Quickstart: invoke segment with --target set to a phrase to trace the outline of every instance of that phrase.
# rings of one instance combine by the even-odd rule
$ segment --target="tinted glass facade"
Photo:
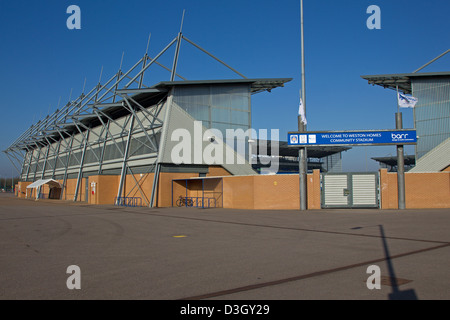
[[[173,94],[175,102],[195,119],[203,122],[203,126],[207,128],[212,128],[219,129],[225,138],[226,129],[233,129],[242,128],[244,131],[250,128],[251,124],[250,85],[246,84],[240,85],[218,85],[186,86],[176,87]]]
[[[433,77],[421,78],[420,77],[412,79],[412,95],[419,99],[414,109],[415,125],[419,138],[416,149],[416,160],[419,159],[446,139],[450,137],[450,79],[447,77]]]
[[[248,159],[248,137],[243,141],[238,141],[237,138],[232,141],[226,141],[226,129],[241,129],[245,132],[251,128],[251,88],[249,84],[215,85],[210,85],[196,85],[178,86],[174,88],[173,97],[175,103],[192,116],[195,120],[202,121],[203,126],[209,129],[216,129],[220,131],[225,142],[230,145],[242,156]],[[239,151],[238,145],[245,145],[245,152]]]

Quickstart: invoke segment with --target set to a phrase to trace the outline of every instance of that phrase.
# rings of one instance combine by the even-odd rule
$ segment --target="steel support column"
[[[70,145],[68,149],[68,153],[66,161],[64,174],[63,179],[62,189],[61,191],[60,200],[62,200],[65,192],[66,183],[67,181],[68,169],[72,152],[73,141],[74,139],[74,135],[71,136]]]
[[[82,157],[81,155],[79,170],[78,175],[75,192],[73,201],[76,202],[78,197],[79,190],[82,177],[84,161],[87,148],[90,130],[88,130],[86,134],[86,135],[83,148]]]
[[[156,165],[155,169],[153,182],[152,186],[151,197],[149,207],[154,207],[155,205],[155,199],[157,196],[157,191],[159,179],[161,164],[158,162]]]
[[[38,146],[38,155],[36,160],[35,169],[33,175],[33,181],[37,180],[36,179],[37,172],[41,154],[41,147]]]
[[[45,172],[48,159],[50,149],[50,145],[48,145],[47,148],[46,153],[42,170],[41,176],[41,180],[44,179]],[[36,192],[37,192],[37,197],[38,199],[41,193],[41,190],[42,186],[39,186],[39,187]]]
[[[58,159],[59,161],[59,153],[61,144],[61,140],[59,140],[58,143],[56,152],[55,156],[55,160],[52,172],[52,179],[56,178],[55,177],[55,175]]]
[[[47,164],[50,148],[50,145],[48,145],[47,148],[46,152],[43,166],[41,175],[41,179],[45,178],[44,177]]]
[[[105,151],[107,143],[109,129],[110,125],[110,121],[108,121],[106,125],[105,136],[100,157],[98,172],[99,175],[102,174],[102,169],[104,158]]]
[[[30,170],[33,159],[33,156],[34,150],[31,150],[27,149],[27,153],[29,153],[29,160],[27,168],[26,178],[25,181],[28,181],[29,175]]]
[[[158,154],[158,157],[156,161],[155,171],[152,188],[151,195],[150,203],[149,207],[155,207],[155,199],[157,196],[157,192],[156,192],[158,184],[161,165],[163,155],[165,151],[165,144],[166,136],[168,133],[168,125],[164,126],[161,134],[160,143]],[[168,98],[166,102],[166,107],[164,119],[164,122],[168,123],[171,111],[173,98],[173,90],[172,88],[168,95]]]
[[[131,141],[132,132],[135,118],[135,114],[133,113],[132,113],[129,127],[128,136],[125,148],[122,166],[120,179],[118,191],[117,196],[117,206],[119,203],[119,198],[122,196],[123,188],[126,176],[127,168],[127,161],[130,143]]]

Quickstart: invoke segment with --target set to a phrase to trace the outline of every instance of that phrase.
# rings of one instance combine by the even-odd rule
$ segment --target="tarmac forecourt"
[[[373,209],[294,211],[265,211],[183,208],[129,208],[106,205],[99,206],[53,200],[36,201],[16,198],[9,194],[0,194],[0,243],[1,247],[0,300],[46,300],[55,299],[72,300],[111,299],[177,301],[175,312],[196,312],[213,310],[200,308],[205,300],[236,300],[220,307],[215,306],[214,313],[259,311],[269,313],[270,301],[309,300],[381,300],[393,299],[446,300],[450,298],[450,282],[447,277],[450,258],[450,209],[381,210]],[[368,266],[380,267],[381,289],[368,289]],[[79,288],[68,288],[73,273],[67,271],[69,266],[79,266]]]

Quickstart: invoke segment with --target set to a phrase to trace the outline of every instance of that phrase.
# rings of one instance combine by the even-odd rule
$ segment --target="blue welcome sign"
[[[358,131],[328,131],[306,132],[288,132],[288,146],[352,146],[375,145],[398,145],[417,144],[417,139],[416,130],[409,129],[397,130],[380,130]]]

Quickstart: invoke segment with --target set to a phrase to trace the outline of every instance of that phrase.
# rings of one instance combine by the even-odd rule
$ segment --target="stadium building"
[[[180,33],[154,59],[146,54],[127,72],[120,70],[114,75],[29,128],[4,151],[20,173],[21,180],[15,187],[16,196],[25,198],[81,201],[91,204],[161,207],[181,205],[200,207],[218,207],[238,209],[300,209],[300,202],[307,201],[307,209],[336,208],[371,208],[398,209],[397,174],[384,169],[369,173],[342,173],[342,153],[349,147],[308,147],[308,171],[306,179],[306,199],[300,199],[299,164],[298,149],[287,146],[287,142],[252,129],[252,101],[252,95],[280,89],[290,82],[292,78],[247,78]],[[449,86],[450,72],[366,76],[362,76],[370,83],[412,94],[418,98],[414,119],[419,139],[415,159],[408,159],[415,167],[405,174],[406,208],[450,208],[450,163]],[[180,46],[182,39],[224,65],[239,75],[238,79],[189,80],[176,73]],[[145,73],[152,65],[158,65],[170,72],[170,79],[149,85],[143,81]],[[162,65],[158,60],[168,49],[176,44],[172,68]]]
[[[173,206],[181,195],[188,197],[188,190],[201,190],[202,197],[191,195],[199,206],[223,206],[223,181],[219,179],[206,179],[187,182],[187,179],[232,176],[251,177],[267,171],[271,164],[276,163],[276,173],[298,173],[298,154],[284,142],[265,140],[252,135],[251,125],[252,113],[251,99],[252,95],[282,87],[293,79],[289,78],[249,79],[184,36],[180,33],[153,59],[147,53],[127,72],[120,70],[104,83],[100,83],[87,93],[83,93],[76,99],[32,126],[21,135],[5,152],[22,175],[16,191],[20,197],[84,201],[94,204],[117,204],[151,206]],[[183,39],[238,74],[240,79],[212,80],[188,80],[176,73],[180,44]],[[309,169],[325,172],[338,172],[342,170],[341,152],[350,148],[333,147],[329,148],[313,148],[309,150]],[[148,85],[143,81],[146,70],[156,64],[170,71],[170,80]],[[157,61],[174,44],[176,48],[172,68],[166,67]],[[216,161],[205,156],[206,149],[210,151],[209,155],[221,154],[224,161]],[[227,130],[232,130],[236,135],[227,140]],[[178,186],[185,187],[179,192],[175,190]],[[205,192],[210,193],[206,204]],[[247,135],[237,135],[243,132]]]

